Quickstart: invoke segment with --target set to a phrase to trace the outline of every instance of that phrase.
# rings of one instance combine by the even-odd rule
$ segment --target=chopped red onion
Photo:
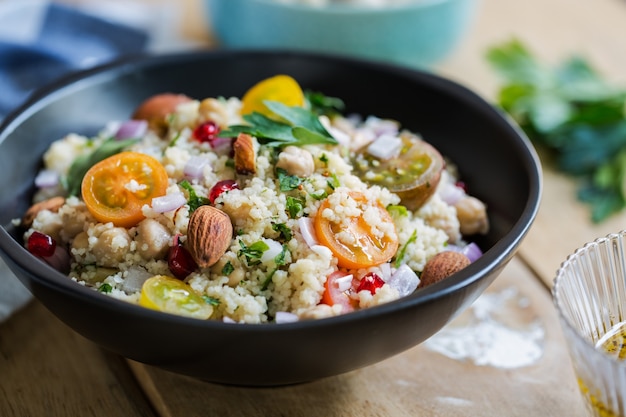
[[[328,133],[330,133],[332,137],[336,139],[339,144],[343,146],[348,146],[350,145],[351,139],[349,135],[341,130],[336,128],[332,126],[328,126],[327,129]]]
[[[463,198],[464,198],[466,194],[463,188],[449,182],[447,182],[441,186],[439,190],[439,195],[442,200],[446,203],[450,205],[454,205]]]
[[[352,274],[341,277],[337,278],[336,278],[335,282],[339,290],[343,292],[348,290],[351,288],[353,279],[353,275]]]
[[[232,148],[232,138],[229,138],[217,137],[211,141],[211,147],[215,153],[220,154],[224,154],[229,152]]]
[[[380,278],[384,280],[385,282],[389,279],[392,274],[392,270],[391,265],[388,261],[378,266],[380,273]]]
[[[44,169],[39,172],[35,179],[35,185],[39,188],[49,188],[57,186],[59,182],[59,175],[56,171]]]
[[[298,219],[298,224],[300,228],[300,231],[305,242],[308,246],[312,248],[314,246],[319,245],[313,223],[313,219],[306,217],[302,217]]]
[[[41,258],[48,264],[58,271],[65,272],[69,270],[70,266],[70,256],[68,250],[64,247],[60,245],[56,245],[54,253],[50,256],[45,257]]]
[[[122,285],[122,290],[128,294],[130,294],[141,291],[143,284],[146,280],[152,276],[147,270],[138,266],[132,266],[127,270],[126,276]]]
[[[371,155],[379,159],[386,160],[398,156],[402,147],[402,141],[399,137],[387,134],[382,135],[367,147],[367,152]]]
[[[420,279],[416,273],[407,265],[403,264],[393,273],[387,282],[387,284],[396,289],[402,298],[414,292],[420,282]]]
[[[275,313],[275,321],[277,324],[286,323],[290,323],[299,321],[299,317],[295,314],[287,312],[279,311]]]
[[[383,119],[373,116],[369,116],[365,121],[365,126],[373,131],[377,136],[386,135],[390,135],[394,136],[398,134],[398,123],[392,120]]]
[[[283,249],[281,243],[272,239],[263,239],[263,242],[268,245],[268,250],[264,251],[261,257],[261,262],[265,263],[272,260],[281,253]]]
[[[448,244],[446,248],[448,251],[452,251],[461,253],[465,255],[471,262],[473,262],[480,258],[483,254],[483,253],[479,246],[476,243],[472,242],[468,244],[463,246],[461,246],[452,244]]]
[[[194,179],[202,178],[204,168],[209,164],[209,160],[205,157],[195,155],[190,158],[185,165],[183,171],[186,177]]]
[[[163,213],[175,210],[179,208],[187,202],[185,196],[179,192],[174,193],[170,194],[160,197],[156,197],[152,199],[152,208],[155,212],[159,213]]]
[[[463,247],[462,249],[462,253],[463,253],[467,256],[471,263],[472,262],[473,262],[480,258],[483,254],[482,250],[480,248],[476,243],[472,242]]]
[[[114,137],[119,140],[135,138],[142,138],[145,134],[148,128],[148,124],[146,120],[129,120],[122,123],[119,127]]]

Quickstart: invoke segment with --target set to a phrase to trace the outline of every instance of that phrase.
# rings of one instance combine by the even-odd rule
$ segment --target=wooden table
[[[557,267],[569,253],[586,242],[626,227],[626,212],[598,225],[590,224],[588,210],[575,200],[575,183],[544,165],[544,196],[538,218],[516,257],[481,298],[513,291],[517,297],[516,312],[526,324],[533,323],[544,331],[540,339],[541,356],[522,366],[515,367],[480,365],[469,359],[461,360],[436,352],[426,343],[373,366],[335,377],[291,387],[258,389],[230,387],[201,382],[130,361],[108,353],[69,329],[37,302],[33,302],[0,326],[0,416],[213,416],[479,416],[584,416],[584,410],[548,290]],[[491,100],[499,83],[483,59],[489,46],[517,37],[547,62],[556,62],[574,52],[586,55],[612,80],[623,83],[626,70],[626,2],[618,0],[541,0],[483,0],[476,24],[452,57],[437,69],[440,73],[465,84]],[[208,30],[203,24],[196,0],[180,2],[184,7],[181,31],[191,38],[203,40]],[[466,321],[471,309],[447,327],[459,329]]]

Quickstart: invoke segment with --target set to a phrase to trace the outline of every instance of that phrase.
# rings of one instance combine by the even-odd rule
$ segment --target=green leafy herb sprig
[[[626,90],[611,85],[582,57],[574,56],[555,67],[549,67],[539,62],[519,40],[513,40],[488,50],[487,59],[494,69],[502,75],[505,82],[499,91],[498,104],[512,116],[533,142],[544,147],[553,155],[557,168],[580,180],[577,199],[590,205],[592,221],[598,223],[626,207]]]
[[[276,101],[264,101],[264,103],[281,121],[270,118],[258,112],[254,112],[243,116],[248,125],[233,125],[219,133],[219,137],[235,137],[241,133],[246,133],[256,137],[260,143],[275,147],[290,145],[300,146],[310,144],[326,144],[337,145],[337,141],[324,127],[315,113],[302,107],[294,106],[288,106]]]

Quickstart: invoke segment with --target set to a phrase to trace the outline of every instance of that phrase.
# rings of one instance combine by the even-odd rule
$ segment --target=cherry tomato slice
[[[357,301],[350,298],[346,291],[341,290],[338,285],[337,280],[346,276],[347,274],[341,271],[336,271],[327,277],[325,284],[325,290],[323,294],[321,302],[331,306],[338,304],[342,306],[342,313],[346,313],[354,310],[357,304]]]
[[[398,195],[402,199],[401,203],[410,210],[417,210],[433,195],[440,180],[441,174],[445,166],[444,160],[440,153],[430,144],[412,135],[402,133],[403,148],[398,156],[387,160],[381,160],[371,157],[366,157],[367,164],[355,164],[357,175],[371,185],[379,185],[387,188]]]
[[[139,305],[151,309],[168,313],[201,319],[207,319],[213,314],[213,307],[209,304],[188,285],[182,281],[172,277],[162,275],[158,275],[150,278],[144,282],[140,295]]]
[[[265,79],[256,84],[247,91],[242,99],[242,103],[241,114],[244,115],[256,112],[263,114],[269,117],[274,115],[263,102],[267,100],[280,102],[288,106],[304,106],[305,100],[303,91],[295,79],[287,75],[276,75],[276,76]]]
[[[133,152],[123,152],[105,159],[91,167],[85,175],[83,180],[81,189],[83,199],[90,213],[99,221],[104,223],[110,222],[119,227],[131,227],[143,220],[142,205],[151,203],[152,198],[165,195],[168,184],[168,175],[161,163],[152,157],[141,153]]]
[[[394,232],[381,237],[373,235],[371,225],[366,222],[362,216],[350,218],[348,225],[331,222],[321,214],[325,209],[332,208],[328,198],[322,202],[314,221],[315,228],[319,242],[330,249],[338,260],[338,266],[342,268],[353,269],[365,268],[381,264],[391,259],[398,249],[399,243],[392,217],[379,202],[373,202],[374,207],[379,211],[380,224],[386,224],[394,227]],[[364,194],[353,191],[348,194],[362,208],[369,204]],[[349,232],[354,238],[355,243],[349,244],[342,241],[337,237],[339,233]]]

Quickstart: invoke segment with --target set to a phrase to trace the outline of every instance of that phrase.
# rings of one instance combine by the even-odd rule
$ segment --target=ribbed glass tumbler
[[[553,290],[553,299],[559,314],[561,323],[580,388],[585,398],[591,415],[606,417],[626,417],[626,230],[596,240],[577,250],[562,263],[556,275]]]

